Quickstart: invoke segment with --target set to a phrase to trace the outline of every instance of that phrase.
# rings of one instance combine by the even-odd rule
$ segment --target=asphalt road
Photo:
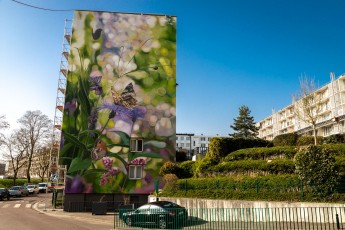
[[[33,209],[33,205],[45,196],[47,194],[39,194],[37,195],[33,195],[26,197],[16,198],[12,198],[8,201],[0,201],[0,230],[9,230],[7,229],[16,230],[59,230],[97,230],[109,230],[114,229],[112,225],[106,223],[94,221],[88,221],[84,218],[85,219],[76,218],[72,216],[63,216],[65,217],[58,216],[46,215]]]

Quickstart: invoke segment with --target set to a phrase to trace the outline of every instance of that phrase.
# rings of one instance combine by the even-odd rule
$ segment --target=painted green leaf
[[[69,166],[68,172],[69,174],[72,173],[79,171],[84,170],[90,167],[92,163],[90,159],[81,160],[80,158],[74,158],[71,163],[70,168]]]
[[[79,139],[73,135],[70,134],[66,132],[65,134],[64,132],[64,136],[65,140],[69,141],[71,144],[76,146],[80,148],[84,151],[87,151],[87,149],[85,145],[79,141]]]

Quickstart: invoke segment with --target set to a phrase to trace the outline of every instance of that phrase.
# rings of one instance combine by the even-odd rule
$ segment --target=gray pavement
[[[59,218],[64,218],[73,219],[87,223],[91,223],[95,224],[95,223],[104,225],[109,226],[109,229],[115,229],[114,226],[115,213],[108,213],[105,215],[94,215],[93,216],[91,212],[66,212],[61,208],[53,208],[51,200],[51,196],[46,196],[48,197],[44,197],[32,206],[33,209],[43,214],[56,217]]]

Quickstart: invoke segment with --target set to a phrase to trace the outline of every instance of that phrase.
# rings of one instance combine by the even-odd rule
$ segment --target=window
[[[200,139],[201,141],[205,141],[205,137],[201,137]]]
[[[190,140],[190,139],[189,135],[187,138],[186,136],[186,140]]]
[[[205,144],[201,144],[202,149],[203,148],[207,146]]]
[[[186,143],[186,147],[190,147],[190,144],[188,143]]]
[[[181,135],[180,140],[184,140],[184,137],[182,136]]]
[[[142,177],[142,170],[143,166],[141,165],[129,165],[129,179],[141,179]]]
[[[181,143],[181,147],[184,147],[184,143]]]
[[[131,151],[134,152],[142,152],[143,150],[143,140],[141,139],[131,139],[130,148]]]

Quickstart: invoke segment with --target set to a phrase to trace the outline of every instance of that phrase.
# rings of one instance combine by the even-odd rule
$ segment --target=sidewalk
[[[62,210],[64,209],[58,208],[54,208],[52,205],[51,195],[43,198],[32,206],[33,209],[43,214],[56,217],[59,218],[68,218],[90,223],[94,223],[103,224],[109,226],[109,229],[114,229],[114,220],[116,217],[114,213],[108,213],[105,215],[94,215],[90,212],[66,212]]]

